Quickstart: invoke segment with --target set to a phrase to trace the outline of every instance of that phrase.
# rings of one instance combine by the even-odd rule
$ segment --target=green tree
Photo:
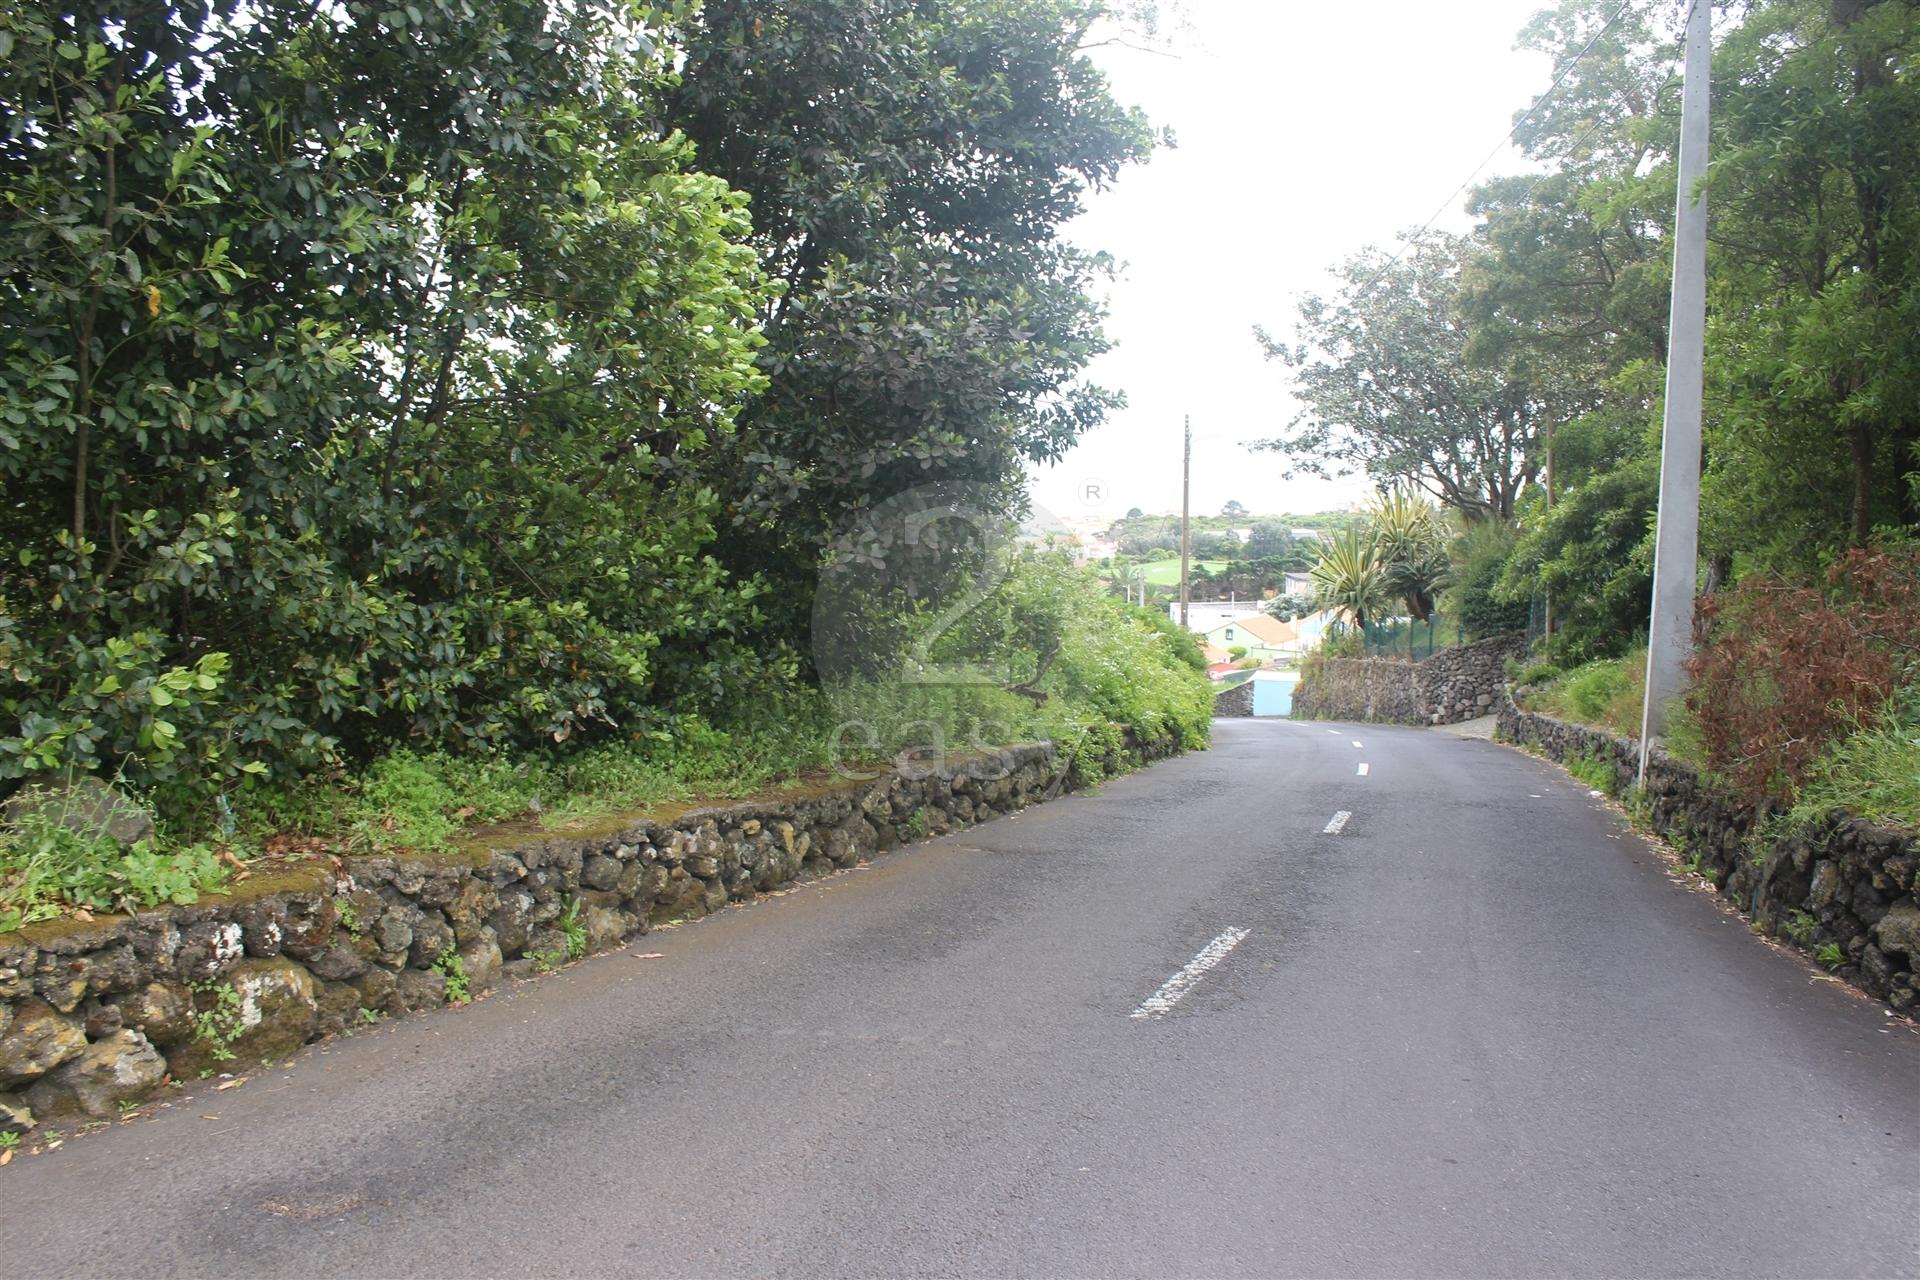
[[[672,59],[660,14],[622,4],[427,0],[395,10],[268,3],[246,9],[25,2],[0,11],[0,202],[0,467],[10,499],[0,511],[2,777],[40,768],[128,768],[135,778],[200,786],[252,761],[310,769],[390,739],[467,746],[646,730],[663,706],[694,705],[767,664],[738,638],[756,622],[753,584],[732,581],[703,550],[720,510],[712,459],[743,397],[759,385],[752,326],[763,296],[742,196],[688,168],[689,147],[656,125]]]
[[[1523,490],[1542,472],[1544,430],[1583,408],[1591,394],[1555,367],[1483,363],[1470,359],[1462,298],[1463,278],[1484,266],[1486,251],[1467,238],[1426,232],[1392,257],[1374,249],[1352,258],[1337,270],[1345,286],[1333,300],[1310,294],[1301,304],[1296,343],[1289,345],[1259,334],[1269,356],[1289,368],[1302,409],[1286,433],[1256,446],[1288,454],[1297,470],[1320,475],[1369,474],[1379,482],[1412,484],[1470,518],[1512,519]]]
[[[1470,352],[1483,363],[1495,364],[1531,351],[1533,359],[1569,360],[1582,375],[1603,378],[1632,360],[1664,360],[1671,257],[1666,242],[1674,209],[1673,146],[1677,137],[1680,87],[1674,33],[1651,2],[1621,5],[1610,0],[1565,0],[1535,17],[1520,33],[1518,45],[1551,56],[1564,80],[1516,129],[1516,140],[1530,159],[1549,166],[1548,174],[1495,178],[1474,188],[1467,208],[1481,219],[1476,235],[1488,254],[1465,282],[1462,308],[1471,329]]]
[[[1350,528],[1321,545],[1316,562],[1310,572],[1317,607],[1337,610],[1361,630],[1387,606],[1393,595],[1384,568],[1378,556],[1371,536]]]
[[[1443,528],[1432,506],[1405,489],[1397,489],[1379,499],[1369,512],[1374,552],[1382,567],[1386,589],[1404,602],[1412,619],[1427,621],[1433,616],[1436,596],[1446,583],[1449,571]]]
[[[1244,553],[1251,558],[1276,558],[1290,562],[1296,555],[1296,546],[1289,526],[1283,522],[1273,521],[1257,521],[1251,526]]]
[[[1823,543],[1868,541],[1878,523],[1920,525],[1920,494],[1906,478],[1920,457],[1920,220],[1920,89],[1909,72],[1920,51],[1920,8],[1903,0],[1775,0],[1752,6],[1716,50],[1714,209],[1709,380],[1714,417],[1704,498],[1712,541],[1766,548],[1759,561],[1807,564]],[[1809,527],[1838,534],[1810,540],[1795,533]]]
[[[1552,596],[1556,621],[1556,654],[1571,662],[1618,654],[1646,635],[1651,592],[1651,533],[1658,495],[1658,453],[1648,450],[1615,468],[1599,474],[1564,496],[1552,509],[1531,509],[1518,542],[1490,595],[1518,608],[1536,597]]]
[[[1103,77],[1081,49],[1109,9],[1077,0],[977,0],[942,6],[875,0],[710,0],[689,29],[684,75],[668,115],[696,143],[702,167],[752,195],[755,247],[781,290],[763,311],[768,343],[759,360],[769,385],[747,408],[730,455],[724,556],[737,570],[769,573],[787,599],[805,603],[823,550],[855,514],[915,485],[964,482],[1000,511],[1021,507],[1025,465],[1059,458],[1118,398],[1081,380],[1086,365],[1107,347],[1090,289],[1109,264],[1068,244],[1058,232],[1092,190],[1147,154],[1152,138],[1141,116],[1114,103]]]
[[[1529,600],[1507,601],[1494,595],[1504,569],[1513,554],[1517,535],[1512,527],[1498,522],[1483,522],[1466,527],[1454,540],[1448,551],[1452,565],[1445,603],[1446,614],[1457,621],[1469,637],[1475,640],[1525,629],[1529,623]]]
[[[1745,7],[1723,29],[1716,53],[1702,545],[1715,583],[1749,567],[1809,568],[1883,524],[1920,525],[1920,499],[1911,476],[1920,428],[1920,354],[1914,343],[1914,257],[1920,94],[1901,72],[1920,46],[1915,6],[1906,0],[1771,0]],[[1678,97],[1674,42],[1650,3],[1620,9],[1601,0],[1568,0],[1531,23],[1522,41],[1567,61],[1617,18],[1520,136],[1531,155],[1554,166],[1547,176],[1491,181],[1474,195],[1492,257],[1466,290],[1474,356],[1540,351],[1590,367],[1603,394],[1581,442],[1557,444],[1561,488],[1569,493],[1621,466],[1641,469],[1647,421],[1658,414]],[[1638,485],[1607,484],[1629,507],[1587,513],[1607,530],[1643,506]],[[1588,580],[1632,581],[1626,565],[1586,561]],[[1637,548],[1639,538],[1581,538],[1588,550]]]

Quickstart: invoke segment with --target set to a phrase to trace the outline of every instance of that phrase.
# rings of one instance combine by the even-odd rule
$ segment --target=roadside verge
[[[464,1002],[508,977],[529,975],[623,943],[657,926],[698,918],[732,903],[855,865],[876,852],[987,821],[1079,788],[1080,769],[1046,742],[932,762],[902,761],[892,768],[716,805],[631,815],[586,830],[506,833],[430,858],[372,856],[322,860],[196,903],[120,917],[50,922],[0,936],[0,1133],[23,1134],[51,1116],[109,1119],[130,1108],[165,1083],[285,1057],[307,1042],[382,1018]],[[1175,737],[1142,742],[1128,734],[1099,766],[1103,777],[1180,751]]]
[[[1915,970],[1920,959],[1920,839],[1837,812],[1806,826],[1790,827],[1773,814],[1718,791],[1689,766],[1657,750],[1650,754],[1644,788],[1637,785],[1638,744],[1605,732],[1517,707],[1509,690],[1503,693],[1498,724],[1500,737],[1561,763],[1578,778],[1622,801],[1639,821],[1678,850],[1689,868],[1710,882],[1765,933],[1804,951],[1835,974],[1911,1017],[1920,1001]]]

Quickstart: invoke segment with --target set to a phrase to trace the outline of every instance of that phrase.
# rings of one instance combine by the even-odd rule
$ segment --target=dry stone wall
[[[691,919],[779,887],[830,873],[905,842],[977,824],[1078,787],[1081,769],[1039,743],[941,765],[916,766],[757,799],[620,821],[590,834],[509,835],[443,858],[353,857],[245,882],[232,895],[122,918],[52,922],[0,936],[0,1131],[22,1132],[51,1117],[109,1118],[165,1081],[286,1056],[304,1043],[367,1020],[430,1009],[590,952],[613,948],[661,923]],[[1126,741],[1100,763],[1104,773],[1174,753],[1177,740]]]
[[[1228,718],[1251,717],[1253,713],[1254,688],[1252,680],[1246,680],[1235,686],[1218,691],[1214,697],[1213,717]]]
[[[1506,658],[1524,652],[1524,637],[1513,633],[1439,651],[1419,663],[1390,658],[1326,658],[1312,664],[1293,694],[1292,717],[1300,719],[1326,719],[1413,725],[1454,723],[1494,713],[1504,687]]]
[[[1376,723],[1409,724],[1424,723],[1418,713],[1415,664],[1404,660],[1381,658],[1360,659],[1324,658],[1306,666],[1293,695],[1290,716],[1295,719],[1331,719]]]
[[[1911,1015],[1920,1001],[1916,978],[1920,956],[1920,839],[1837,812],[1805,829],[1769,832],[1771,810],[1750,805],[1706,785],[1694,769],[1656,750],[1650,756],[1644,789],[1634,792],[1638,770],[1638,743],[1520,708],[1503,691],[1499,725],[1501,736],[1562,762],[1577,758],[1600,763],[1611,774],[1610,792],[1643,806],[1650,827],[1692,858],[1721,892],[1769,933],[1811,952],[1828,943],[1840,949],[1839,975]]]

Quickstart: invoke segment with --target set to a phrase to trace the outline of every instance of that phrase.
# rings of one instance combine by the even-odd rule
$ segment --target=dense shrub
[[[1529,621],[1529,602],[1496,597],[1494,593],[1508,560],[1513,556],[1518,533],[1504,522],[1484,521],[1470,525],[1450,546],[1451,582],[1442,606],[1446,614],[1458,621],[1470,641],[1525,629]]]
[[[1175,658],[1197,672],[1205,674],[1208,664],[1201,641],[1190,629],[1181,626],[1160,609],[1144,606],[1134,606],[1131,616],[1157,633]]]
[[[1691,663],[1693,687],[1686,701],[1701,731],[1708,767],[1751,796],[1787,801],[1812,777],[1824,754],[1855,732],[1871,728],[1893,700],[1920,679],[1920,547],[1908,545],[1879,550],[1852,550],[1837,561],[1819,585],[1768,575],[1749,575],[1730,590],[1705,598],[1700,609],[1706,634]]]
[[[793,666],[779,649],[742,640],[761,614],[754,583],[729,579],[706,552],[722,510],[701,461],[761,377],[753,365],[763,288],[742,195],[687,169],[691,149],[655,123],[673,57],[621,4],[424,3],[404,10],[260,3],[239,23],[215,7],[24,3],[0,9],[0,372],[0,781],[44,769],[111,772],[188,795],[230,786],[250,763],[290,777],[400,741],[459,750],[614,736]]]
[[[1028,555],[1010,565],[994,591],[966,611],[963,626],[946,627],[931,652],[933,677],[895,654],[891,662],[822,690],[771,690],[709,720],[690,717],[630,740],[569,751],[466,753],[393,751],[341,787],[262,794],[243,820],[258,839],[281,831],[338,837],[362,847],[438,848],[464,827],[538,813],[551,822],[699,796],[739,795],[809,770],[873,763],[906,752],[948,755],[1042,739],[1056,741],[1068,755],[1103,756],[1116,725],[1147,739],[1176,734],[1189,747],[1205,744],[1211,721],[1210,687],[1156,625],[1154,612],[1125,605],[1105,594],[1101,582],[1055,558]]]

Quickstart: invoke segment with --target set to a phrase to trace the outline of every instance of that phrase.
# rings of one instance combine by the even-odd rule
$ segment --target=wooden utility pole
[[[1191,433],[1190,416],[1183,416],[1183,452],[1180,585],[1179,598],[1179,620],[1182,628],[1187,629],[1189,624],[1190,498]]]
[[[1643,786],[1651,746],[1662,731],[1667,704],[1686,687],[1685,663],[1691,648],[1697,569],[1704,345],[1707,163],[1712,0],[1692,0],[1687,23],[1677,190],[1675,242],[1654,575],[1638,775]]]

